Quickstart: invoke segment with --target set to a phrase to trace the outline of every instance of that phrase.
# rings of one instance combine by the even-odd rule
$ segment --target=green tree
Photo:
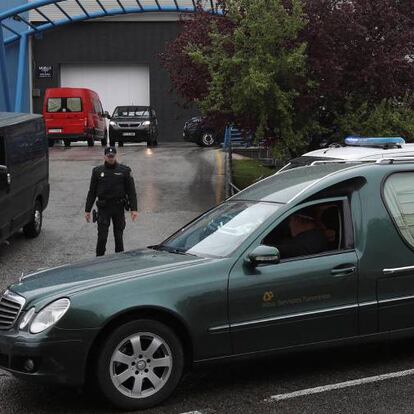
[[[301,122],[295,107],[295,102],[304,87],[308,87],[306,72],[306,44],[298,42],[298,36],[306,24],[300,0],[226,0],[226,17],[234,29],[225,33],[213,22],[209,36],[211,40],[207,46],[189,45],[187,51],[195,63],[207,68],[209,74],[208,92],[197,101],[201,110],[206,116],[224,115],[246,131],[250,131],[259,139],[272,138],[281,152],[295,152],[304,146],[306,136],[318,125],[307,118]]]
[[[410,94],[406,94],[402,99],[392,98],[388,99],[384,99],[377,104],[370,104],[367,102],[357,105],[353,99],[349,98],[345,105],[345,111],[336,115],[336,124],[338,128],[336,135],[337,141],[341,141],[343,137],[349,135],[372,136],[401,136],[410,142],[414,142],[414,112],[412,108],[414,107],[414,96]]]

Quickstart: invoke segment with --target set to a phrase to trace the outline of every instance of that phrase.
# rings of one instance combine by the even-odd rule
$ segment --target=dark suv
[[[110,145],[114,146],[117,141],[119,146],[123,146],[124,142],[147,142],[147,146],[156,146],[158,143],[158,123],[154,109],[147,106],[120,106],[115,108],[109,124],[109,133]]]
[[[224,131],[217,131],[213,126],[209,125],[203,117],[198,116],[192,118],[185,123],[183,133],[183,137],[185,141],[193,142],[201,146],[206,147],[211,147],[219,144],[223,142],[224,138]]]

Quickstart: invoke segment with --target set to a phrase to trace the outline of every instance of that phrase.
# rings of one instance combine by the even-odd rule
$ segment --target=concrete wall
[[[9,90],[13,109],[14,105],[16,85],[19,44],[20,43],[16,42],[6,47],[6,62],[8,69]],[[30,82],[29,59],[27,59],[28,64],[24,90],[23,104],[24,112],[30,112]],[[20,5],[27,3],[27,0],[0,0],[0,12],[2,12]],[[10,27],[19,32],[27,28],[24,24],[8,19],[5,23]],[[4,92],[0,81],[0,111],[6,111],[6,104],[4,98]],[[11,35],[10,31],[5,30],[3,31],[5,39],[6,38]]]
[[[157,113],[160,132],[160,141],[177,141],[182,139],[182,131],[184,122],[196,113],[193,109],[184,109],[179,105],[177,96],[172,92],[168,73],[160,65],[159,54],[165,49],[167,42],[174,39],[180,30],[179,22],[122,22],[106,21],[108,22],[87,22],[70,25],[46,32],[39,38],[34,38],[32,51],[34,67],[41,65],[53,66],[53,78],[39,79],[34,72],[33,77],[33,85],[35,93],[40,92],[40,96],[33,98],[34,111],[40,113],[46,87],[60,87],[60,65],[66,63],[110,63],[141,64],[148,65],[150,69],[150,101]]]

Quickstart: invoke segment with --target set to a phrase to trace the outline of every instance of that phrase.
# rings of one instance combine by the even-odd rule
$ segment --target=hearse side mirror
[[[280,254],[279,250],[275,247],[263,245],[260,245],[253,250],[248,256],[247,262],[252,266],[256,267],[260,265],[271,264],[278,264],[280,261]]]

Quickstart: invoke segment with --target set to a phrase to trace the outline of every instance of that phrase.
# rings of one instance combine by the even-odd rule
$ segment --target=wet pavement
[[[412,413],[414,409],[414,376],[408,376],[269,403],[269,398],[274,395],[414,368],[414,340],[401,341],[287,355],[257,360],[246,360],[200,368],[186,376],[174,395],[161,406],[145,412],[151,414],[267,413]],[[145,146],[127,146],[119,150],[121,160],[132,168],[138,190],[140,216],[138,222],[133,224],[128,220],[125,236],[126,247],[132,249],[159,242],[181,226],[221,200],[223,196],[222,161],[217,150],[205,150],[189,144],[171,144],[148,150]],[[16,280],[21,274],[43,267],[58,265],[94,256],[97,226],[85,223],[83,218],[84,204],[92,167],[102,162],[102,148],[79,146],[68,149],[57,147],[52,149],[50,170],[51,192],[50,203],[44,217],[44,228],[40,238],[26,241],[20,232],[10,240],[10,246],[0,246],[0,290]],[[0,370],[0,413],[81,413],[117,413],[106,402],[79,390],[49,385],[28,384],[19,381]],[[109,251],[113,251],[113,243],[110,236]]]

